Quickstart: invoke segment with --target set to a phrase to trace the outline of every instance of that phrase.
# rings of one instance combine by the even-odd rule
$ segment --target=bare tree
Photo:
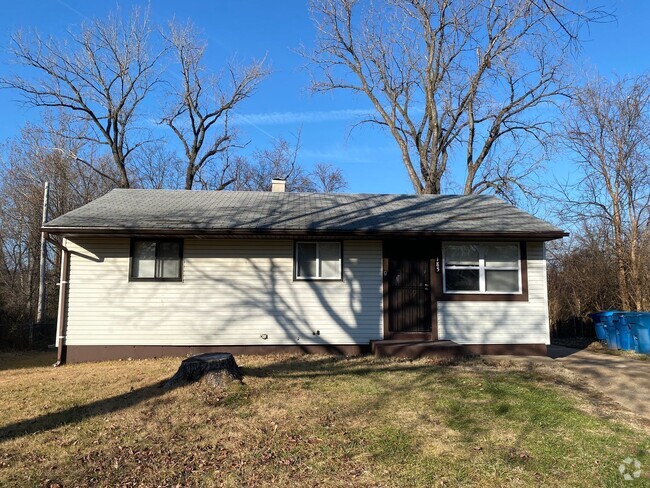
[[[333,193],[342,191],[347,188],[347,184],[343,175],[340,169],[335,167],[330,164],[322,163],[316,163],[310,177],[317,191],[327,193]]]
[[[618,291],[616,273],[616,261],[606,227],[599,221],[583,221],[577,228],[572,238],[550,243],[547,249],[548,263],[548,287],[549,317],[553,335],[557,337],[593,336],[593,327],[587,326],[587,314],[595,311],[621,308]]]
[[[162,122],[170,127],[182,144],[187,162],[185,174],[185,189],[191,189],[199,173],[220,153],[224,152],[232,145],[234,137],[228,126],[228,116],[240,103],[252,95],[260,82],[268,73],[264,66],[264,60],[254,62],[249,66],[241,67],[232,63],[226,66],[224,76],[208,75],[202,62],[206,46],[199,38],[197,31],[191,23],[181,26],[171,22],[166,39],[175,54],[181,80],[172,95],[174,102]],[[233,182],[224,182],[224,188]]]
[[[322,163],[316,164],[312,172],[307,171],[297,160],[300,146],[298,137],[296,143],[292,144],[285,139],[276,140],[271,148],[255,151],[251,158],[235,157],[229,167],[230,178],[234,180],[232,189],[243,191],[271,191],[273,177],[286,180],[286,192],[336,192],[348,187],[341,170],[331,165]]]
[[[126,188],[130,186],[128,163],[130,155],[145,142],[136,124],[138,107],[159,81],[159,61],[164,51],[154,51],[150,43],[152,32],[147,12],[135,8],[126,20],[117,13],[105,19],[96,19],[83,24],[78,31],[69,30],[63,43],[54,39],[43,40],[38,33],[26,36],[19,32],[12,36],[11,53],[22,66],[32,70],[27,75],[0,79],[0,86],[17,90],[28,105],[39,107],[56,107],[65,109],[86,125],[88,132],[77,135],[85,141],[108,146],[118,175],[119,186]]]
[[[647,244],[650,239],[650,135],[650,76],[641,76],[636,78],[618,79],[613,82],[600,78],[590,82],[573,98],[572,109],[568,110],[564,132],[564,141],[578,158],[580,177],[576,183],[565,188],[564,194],[574,215],[583,220],[590,221],[605,228],[610,238],[615,259],[620,305],[625,309],[644,309],[650,306],[650,283],[647,279],[650,271],[650,256],[647,252]]]
[[[286,180],[286,191],[310,192],[315,190],[312,182],[307,173],[297,161],[299,146],[299,138],[294,146],[285,139],[276,140],[271,148],[255,151],[250,159],[241,157],[235,158],[233,169],[235,182],[233,189],[247,191],[270,191],[273,177]]]
[[[175,151],[171,149],[168,143],[164,141],[155,141],[144,146],[134,155],[133,162],[133,166],[137,173],[135,177],[138,187],[157,189],[182,189],[184,186],[185,171],[184,162]]]
[[[443,176],[449,172],[450,158],[464,161],[464,194],[479,193],[488,190],[507,194],[523,184],[537,160],[524,158],[533,146],[545,148],[549,119],[540,110],[552,104],[571,87],[562,70],[567,45],[577,38],[581,24],[604,16],[602,11],[576,12],[563,6],[559,1],[495,0],[382,0],[375,2],[348,0],[312,0],[312,10],[317,33],[317,48],[307,55],[318,72],[312,88],[317,92],[343,89],[366,95],[376,112],[365,121],[386,127],[398,144],[406,170],[417,193],[440,193]],[[509,158],[494,158],[495,151],[506,146],[520,148]]]
[[[5,146],[0,163],[0,266],[0,294],[2,298],[0,318],[6,325],[2,339],[18,345],[26,339],[27,326],[33,322],[36,306],[36,292],[39,284],[38,275],[40,232],[44,181],[50,182],[50,218],[56,217],[86,203],[103,194],[114,186],[115,169],[109,157],[96,155],[91,145],[75,137],[71,127],[69,114],[60,111],[48,114],[41,126],[28,124],[22,129],[20,135]],[[59,259],[58,248],[47,254],[49,311],[55,311],[55,282]],[[67,156],[72,153],[81,155],[93,168],[77,159]],[[100,172],[109,175],[109,179],[101,176]]]

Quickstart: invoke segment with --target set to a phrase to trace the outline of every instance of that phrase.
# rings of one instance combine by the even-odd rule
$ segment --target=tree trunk
[[[205,377],[210,386],[214,386],[223,387],[229,381],[243,381],[243,375],[232,354],[228,353],[207,353],[191,357],[187,359],[183,360],[178,370],[174,376],[163,385],[166,387],[174,387],[186,382],[195,382]]]
[[[621,306],[623,310],[629,310],[629,294],[626,269],[626,259],[624,245],[622,223],[621,213],[619,200],[617,192],[612,194],[613,206],[613,222],[614,240],[615,252],[617,263],[617,273]]]
[[[478,171],[478,166],[468,162],[467,165],[467,172],[465,184],[464,189],[464,195],[470,195],[474,193],[474,180]]]
[[[193,185],[195,175],[194,166],[194,165],[191,161],[188,165],[186,170],[185,183],[184,189],[187,190],[191,190]]]
[[[118,147],[113,147],[112,153],[114,158],[115,163],[118,171],[120,188],[124,188],[126,189],[130,188],[130,184],[127,172],[123,154]]]
[[[197,171],[197,166],[198,150],[193,146],[192,150],[186,153],[188,160],[186,168],[185,183],[184,190],[192,190],[193,185],[194,181]]]

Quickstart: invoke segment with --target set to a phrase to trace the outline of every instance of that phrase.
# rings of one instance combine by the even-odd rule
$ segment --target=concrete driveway
[[[650,419],[650,361],[641,361],[613,355],[602,354],[559,346],[548,346],[549,357],[574,373],[581,376],[594,388],[618,403],[626,409],[646,418]]]

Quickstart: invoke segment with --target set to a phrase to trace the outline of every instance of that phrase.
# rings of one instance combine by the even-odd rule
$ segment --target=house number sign
[[[440,273],[441,272],[441,268],[440,257],[438,256],[436,256],[435,261],[435,271],[436,273]]]

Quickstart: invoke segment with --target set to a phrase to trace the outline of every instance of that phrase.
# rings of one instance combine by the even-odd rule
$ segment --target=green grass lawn
[[[245,373],[245,385],[234,383],[223,391],[198,383],[165,391],[158,384],[176,372],[179,358],[72,365],[56,369],[41,365],[53,362],[54,356],[32,355],[33,367],[28,367],[26,356],[0,353],[0,486],[47,486],[57,482],[65,486],[317,486],[637,486],[650,485],[650,443],[648,424],[618,411],[561,368],[477,359],[452,363],[419,360],[399,362],[368,357],[349,359],[318,356],[241,356],[236,359]],[[626,457],[637,458],[646,468],[635,483],[626,483],[617,468]]]

